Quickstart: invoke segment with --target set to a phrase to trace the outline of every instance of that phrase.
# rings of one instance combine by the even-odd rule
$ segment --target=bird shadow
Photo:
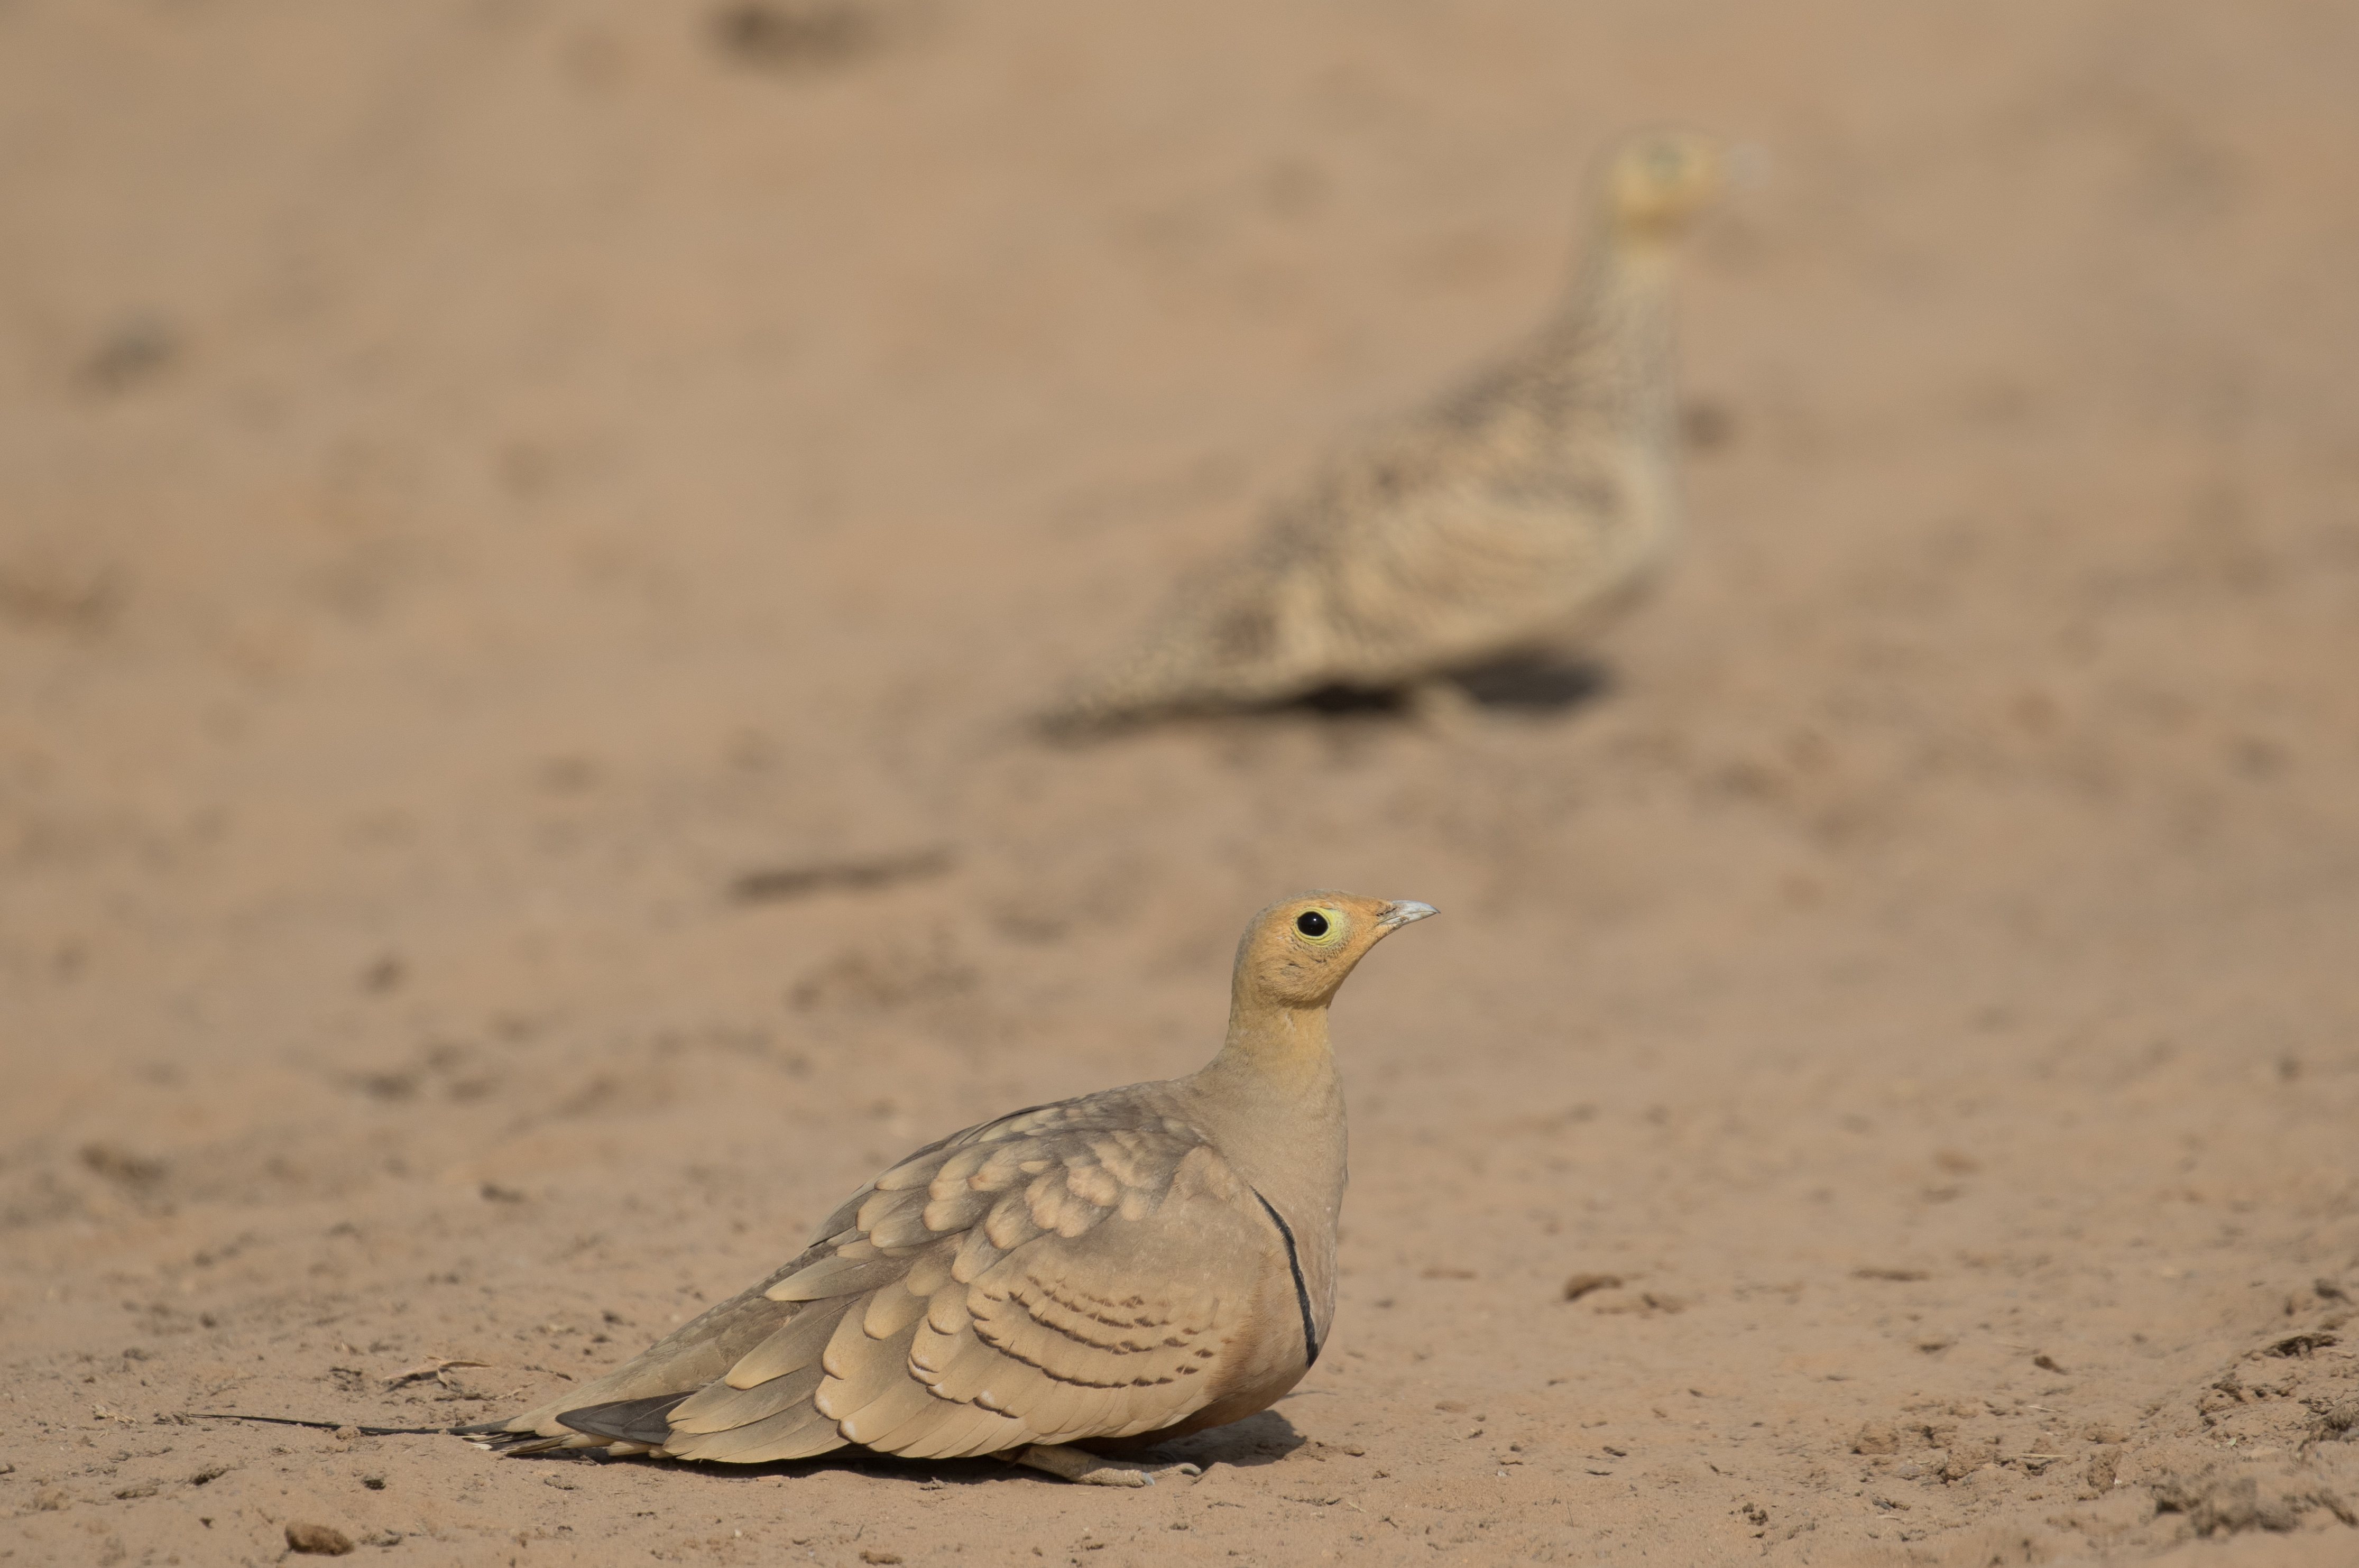
[[[1451,670],[1442,675],[1473,707],[1494,713],[1540,715],[1562,714],[1609,695],[1614,686],[1612,670],[1600,661],[1525,653]],[[1340,718],[1416,718],[1416,708],[1408,687],[1361,688],[1335,684],[1260,711],[1272,713],[1297,713]]]
[[[527,1461],[568,1465],[620,1464],[659,1467],[725,1486],[763,1479],[846,1473],[917,1484],[923,1489],[1009,1482],[1060,1484],[1044,1474],[994,1457],[919,1461],[856,1450],[838,1450],[817,1458],[748,1465],[710,1465],[643,1457],[617,1460],[572,1454],[517,1456]],[[1125,1461],[1151,1465],[1193,1464],[1207,1469],[1216,1464],[1249,1469],[1280,1462],[1309,1441],[1283,1414],[1266,1410],[1251,1417],[1210,1431],[1121,1455]]]
[[[1533,655],[1501,659],[1451,672],[1451,678],[1478,707],[1540,713],[1562,713],[1610,696],[1615,684],[1613,670],[1602,661]]]
[[[1247,1469],[1277,1463],[1303,1446],[1308,1440],[1286,1416],[1274,1410],[1266,1410],[1248,1418],[1156,1446],[1147,1453],[1151,1460],[1194,1464],[1208,1468],[1215,1463]]]
[[[1125,714],[1084,720],[1036,718],[1025,726],[1031,739],[1060,748],[1084,747],[1168,726],[1230,728],[1302,719],[1338,725],[1412,726],[1435,720],[1409,686],[1367,687],[1333,684],[1278,702],[1242,707],[1211,707]],[[1597,660],[1526,653],[1454,669],[1440,675],[1476,713],[1503,717],[1555,718],[1581,709],[1612,693],[1617,684],[1610,667]]]

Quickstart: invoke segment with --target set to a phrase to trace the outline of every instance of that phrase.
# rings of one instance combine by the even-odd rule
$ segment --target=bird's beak
[[[1410,901],[1395,901],[1388,904],[1385,912],[1375,922],[1379,929],[1388,931],[1398,927],[1432,916],[1438,912],[1434,907],[1421,902]]]

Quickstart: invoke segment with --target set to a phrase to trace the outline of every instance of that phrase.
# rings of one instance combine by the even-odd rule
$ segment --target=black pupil
[[[1317,937],[1325,934],[1330,924],[1322,913],[1313,910],[1301,913],[1296,923],[1299,931],[1309,936]]]

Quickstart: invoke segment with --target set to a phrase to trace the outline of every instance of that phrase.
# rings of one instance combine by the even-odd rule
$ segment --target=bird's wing
[[[750,1345],[744,1331],[760,1313],[754,1290],[706,1316],[737,1309],[727,1331],[695,1338],[685,1330],[639,1359],[650,1363],[677,1340],[669,1366],[698,1372],[693,1380],[635,1364],[595,1390],[603,1404],[576,1396],[528,1429],[649,1444],[673,1457],[756,1462],[805,1456],[850,1443],[922,1458],[991,1453],[1033,1442],[1131,1435],[1167,1428],[1255,1381],[1298,1375],[1308,1356],[1283,1234],[1267,1209],[1197,1129],[1117,1091],[1018,1113],[943,1140],[885,1172],[831,1217],[832,1232],[758,1290],[770,1329]]]
[[[1069,723],[1163,707],[1276,702],[1329,683],[1380,688],[1565,635],[1615,595],[1650,559],[1674,510],[1651,445],[1606,429],[1569,440],[1566,422],[1587,408],[1557,407],[1571,397],[1527,365],[1511,365],[1426,413],[1371,430],[1272,514],[1256,548],[1200,575],[1173,602],[1140,649],[1084,687],[1061,713]]]

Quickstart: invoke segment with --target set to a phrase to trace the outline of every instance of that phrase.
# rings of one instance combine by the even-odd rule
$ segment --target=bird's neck
[[[1579,401],[1611,414],[1618,422],[1652,424],[1670,419],[1672,240],[1668,236],[1609,223],[1599,227],[1557,325],[1559,363],[1576,389]]]
[[[1220,1052],[1200,1075],[1245,1091],[1246,1099],[1294,1103],[1332,1091],[1337,1078],[1329,1039],[1328,1008],[1287,1007],[1244,996],[1234,996],[1227,1037]]]
[[[1327,1008],[1277,1007],[1240,996],[1233,1005],[1228,1036],[1216,1058],[1185,1083],[1193,1092],[1208,1127],[1234,1165],[1268,1198],[1306,1222],[1314,1213],[1332,1214],[1340,1197],[1345,1155],[1343,1109],[1339,1075],[1329,1046]]]
[[[1598,223],[1593,232],[1572,294],[1576,313],[1614,318],[1659,315],[1666,310],[1677,239],[1669,234],[1652,227],[1608,219]]]

